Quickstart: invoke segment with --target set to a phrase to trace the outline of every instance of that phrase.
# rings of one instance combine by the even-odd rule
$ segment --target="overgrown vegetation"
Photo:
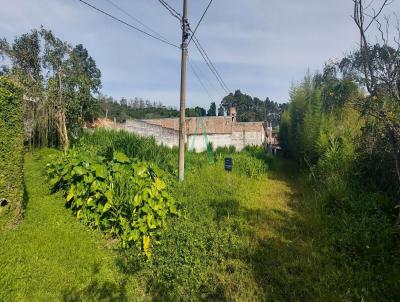
[[[168,172],[172,175],[177,175],[177,169],[176,165],[178,158],[176,150],[163,146],[158,146],[154,138],[143,138],[133,133],[129,133],[124,131],[111,131],[104,129],[99,129],[93,132],[83,132],[80,138],[80,142],[86,145],[95,147],[101,155],[111,159],[114,151],[122,152],[131,158],[136,158],[142,161],[148,161]]]
[[[23,184],[23,101],[21,92],[12,81],[4,77],[0,77],[0,170],[0,229],[18,219],[21,214],[23,206],[24,185]]]
[[[324,75],[307,76],[303,83],[293,89],[288,110],[283,115],[280,140],[286,151],[309,175],[309,186],[314,188],[315,211],[310,222],[314,222],[314,227],[328,234],[322,241],[324,245],[332,247],[335,258],[335,265],[344,267],[342,281],[352,285],[352,290],[341,298],[352,300],[378,300],[385,296],[384,300],[396,300],[400,287],[399,281],[393,282],[394,275],[399,277],[399,230],[396,220],[397,211],[395,208],[397,200],[393,199],[389,193],[367,186],[370,181],[361,176],[366,168],[361,158],[367,147],[362,144],[363,129],[368,121],[349,105],[351,97],[359,97],[360,93],[353,84],[346,86],[350,90],[345,93],[350,99],[343,99],[341,95],[336,96],[343,103],[334,107],[326,106],[330,100],[324,96],[323,91],[330,91],[331,77],[327,70],[332,70],[328,65]],[[345,274],[347,270],[358,272],[350,277]],[[386,179],[388,183],[394,179]],[[344,82],[341,87],[346,87]]]
[[[338,63],[326,64],[323,74],[307,75],[305,80],[291,91],[291,101],[288,109],[283,115],[280,130],[280,141],[287,154],[309,173],[310,182],[315,191],[315,200],[320,211],[316,211],[319,221],[325,220],[329,243],[334,249],[338,264],[358,273],[350,279],[342,277],[353,284],[353,290],[347,294],[347,298],[354,300],[397,300],[400,289],[400,238],[398,197],[400,186],[397,175],[399,150],[398,137],[400,116],[398,95],[399,86],[389,84],[400,80],[397,72],[391,73],[386,69],[395,68],[392,61],[400,62],[400,51],[392,48],[387,44],[370,46],[363,37],[362,48]],[[355,21],[360,22],[359,8],[363,6],[363,1],[354,1],[355,9]],[[372,15],[373,23],[378,16]],[[366,13],[362,8],[360,14]],[[366,87],[367,93],[362,89]]]
[[[121,247],[126,248],[135,244],[137,248],[145,253],[147,257],[151,257],[151,246],[160,239],[160,231],[165,227],[168,216],[178,213],[174,199],[166,192],[166,183],[157,176],[156,169],[142,162],[136,160],[132,161],[124,153],[114,152],[111,160],[97,155],[94,148],[88,149],[81,147],[69,151],[59,160],[47,165],[47,171],[50,178],[50,183],[55,191],[63,189],[66,195],[66,206],[70,208],[75,216],[85,224],[103,231],[119,239]]]
[[[37,145],[47,145],[53,137],[68,149],[70,136],[75,146],[70,151],[40,150],[26,157],[27,216],[17,229],[2,231],[0,238],[0,300],[132,301],[400,301],[400,229],[399,225],[400,149],[400,44],[397,37],[389,46],[390,20],[378,21],[379,15],[390,1],[384,0],[382,6],[374,10],[374,0],[366,6],[363,0],[354,0],[354,20],[360,32],[361,47],[340,62],[327,64],[322,74],[307,75],[303,81],[292,89],[288,106],[252,98],[237,91],[223,99],[218,115],[233,105],[237,107],[239,121],[269,120],[276,124],[280,121],[280,143],[291,162],[267,155],[261,147],[247,147],[239,153],[233,148],[219,148],[213,153],[192,154],[184,183],[176,184],[177,150],[155,145],[155,141],[127,133],[103,130],[79,133],[84,121],[92,118],[95,112],[92,94],[100,87],[99,72],[82,45],[73,49],[44,29],[18,37],[11,46],[4,40],[0,41],[0,53],[11,58],[12,68],[1,71],[20,86],[31,105],[24,107],[32,110],[33,126],[27,128]],[[0,189],[10,189],[22,198],[21,167],[22,135],[21,94],[10,81],[0,78],[0,133],[7,144],[0,143],[3,168],[16,174],[1,178]],[[382,45],[368,43],[366,32],[375,22],[382,37]],[[208,113],[202,107],[188,108],[188,115],[216,115],[216,104],[212,104]],[[83,227],[60,206],[64,202],[77,218],[93,228]],[[233,172],[225,172],[223,165],[225,157],[233,157]],[[124,249],[113,250],[115,237]],[[45,163],[51,183],[44,181]],[[178,213],[175,200],[181,205]],[[101,237],[97,231],[108,234]]]

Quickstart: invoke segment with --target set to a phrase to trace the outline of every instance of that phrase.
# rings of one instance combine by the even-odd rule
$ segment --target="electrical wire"
[[[189,45],[197,30],[202,21],[208,10],[213,1],[214,0],[210,0],[210,1],[203,14],[197,24],[188,43],[188,45]]]
[[[164,36],[153,29],[145,24],[137,18],[124,9],[113,2],[114,1],[108,0],[104,0],[106,1],[112,5],[114,7],[129,17],[133,20],[138,23],[151,32],[156,35],[160,38],[173,44],[172,42],[171,42],[165,37]]]
[[[215,103],[214,100],[211,95],[209,91],[205,86],[203,82],[196,71],[189,58],[190,57],[187,57],[189,65],[193,73],[209,97],[211,101]]]
[[[230,89],[227,86],[217,70],[212,62],[209,57],[207,53],[201,45],[197,38],[194,36],[193,35],[193,40],[196,47],[198,51],[203,58],[208,67],[213,74],[216,78],[218,82],[224,91],[229,94]]]
[[[170,13],[173,17],[177,18],[181,23],[182,20],[182,15],[178,12],[170,5],[164,0],[158,0]]]
[[[201,68],[196,64],[194,60],[191,60],[191,62],[193,66],[197,71],[200,77],[206,80],[206,81],[209,87],[210,86],[217,96],[217,97],[222,99],[224,97],[224,93],[221,94],[221,90],[219,90],[217,86],[213,83],[215,82],[210,81],[209,77],[206,76],[203,72]]]
[[[180,48],[179,46],[172,43],[168,41],[155,36],[141,29],[122,20],[110,14],[83,0],[78,0],[78,1],[95,10],[127,26],[129,26],[128,27],[140,32],[145,35],[164,43],[167,44],[176,48]]]

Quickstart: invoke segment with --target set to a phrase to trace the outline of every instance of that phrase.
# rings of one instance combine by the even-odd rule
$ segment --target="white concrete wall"
[[[209,134],[211,135],[207,135],[208,142],[212,144],[214,149],[218,147],[228,147],[232,145],[232,143],[231,134]],[[206,145],[204,136],[199,134],[200,135],[189,135],[188,138],[188,146],[189,150],[195,150],[195,152],[202,152],[207,150],[207,146]]]
[[[175,130],[147,123],[145,121],[137,120],[129,120],[122,124],[117,124],[117,129],[119,129],[134,133],[144,137],[154,137],[157,143],[165,145],[169,147],[176,147],[179,143],[179,132]],[[221,147],[228,147],[232,145],[235,146],[236,150],[240,151],[247,145],[253,145],[260,146],[264,144],[265,140],[265,135],[264,131],[242,131],[240,132],[234,132],[231,134],[208,134],[207,136],[208,142],[212,144],[214,148]],[[187,136],[188,149],[193,149],[197,152],[202,152],[207,150],[207,148],[204,137],[201,133],[197,135],[191,135]]]
[[[247,132],[248,131],[243,131],[241,132],[233,132],[232,135],[232,145],[234,145],[235,146],[237,151],[241,151],[244,147],[248,145],[261,146],[264,144],[265,140],[265,134],[262,130],[262,132],[251,131]]]
[[[117,124],[117,128],[124,130],[128,132],[132,132],[144,137],[154,137],[157,143],[170,147],[178,146],[179,142],[179,132],[175,130],[161,127],[161,126],[154,125],[138,120],[129,120],[122,124]]]

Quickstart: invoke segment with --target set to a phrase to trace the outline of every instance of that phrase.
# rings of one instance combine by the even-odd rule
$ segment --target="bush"
[[[23,186],[23,111],[23,104],[22,95],[19,89],[9,80],[0,76],[0,169],[0,229],[8,223],[18,218],[22,212],[23,196],[24,189]]]
[[[135,160],[131,160],[124,154],[120,152],[114,152],[112,161],[106,161],[104,157],[95,155],[95,151],[91,149],[87,150],[81,148],[70,150],[64,157],[54,163],[46,165],[51,184],[55,190],[63,189],[66,193],[66,205],[71,208],[74,215],[86,224],[107,232],[119,239],[121,247],[125,248],[134,244],[149,257],[151,256],[151,243],[158,240],[162,230],[165,226],[167,217],[173,214],[178,214],[174,200],[167,192],[165,182],[158,178],[154,168],[146,163]]]

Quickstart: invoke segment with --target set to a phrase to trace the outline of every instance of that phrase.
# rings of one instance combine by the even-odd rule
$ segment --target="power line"
[[[216,78],[218,82],[224,91],[229,94],[229,89],[225,83],[220,75],[212,62],[204,49],[201,45],[197,38],[194,36],[193,35],[193,40],[196,47],[199,52],[203,58],[210,70]]]
[[[193,73],[205,91],[209,97],[211,101],[215,103],[214,100],[211,95],[207,88],[205,86],[203,82],[196,71],[194,67],[189,59],[189,56],[188,58],[188,62],[191,69]]]
[[[117,9],[144,27],[162,39],[171,43],[172,45],[173,43],[171,42],[165,37],[161,34],[154,30],[150,27],[145,24],[137,18],[124,9],[113,2],[114,1],[109,0],[105,0]]]
[[[213,75],[214,75],[222,89],[223,89],[223,91],[227,92],[227,90],[224,86],[222,82],[218,76],[215,72],[210,63],[207,59],[205,55],[202,51],[199,45],[198,45],[196,40],[193,40],[196,47],[198,51],[204,60],[207,66],[210,70]]]
[[[106,12],[87,2],[83,0],[77,0],[84,4],[97,11],[129,27],[146,35],[159,41],[174,47],[179,48],[181,48],[179,46],[172,43],[168,41],[155,36],[141,29],[122,20]]]
[[[213,1],[214,0],[210,0],[210,1],[203,14],[197,24],[188,43],[188,45],[189,45],[198,28],[207,12],[209,8]]]
[[[210,80],[207,76],[205,76],[200,67],[196,65],[195,61],[191,60],[192,64],[198,72],[198,73],[200,76],[200,77],[205,79],[210,87],[212,87],[212,88],[217,95],[218,97],[222,99],[224,96],[225,95],[221,94],[221,90],[219,90],[215,84],[211,81]]]
[[[164,0],[158,0],[170,13],[173,17],[177,18],[181,23],[182,20],[182,15],[178,12],[170,5]]]
[[[209,63],[217,76],[221,82],[225,89],[228,94],[230,91],[230,90],[226,84],[222,77],[209,57],[206,51],[201,44],[196,36],[194,36],[194,40],[197,44],[197,46],[199,46],[201,50],[204,54]]]

